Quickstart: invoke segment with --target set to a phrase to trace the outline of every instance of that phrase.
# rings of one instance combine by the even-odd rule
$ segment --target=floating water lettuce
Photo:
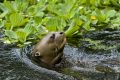
[[[51,31],[64,31],[67,37],[70,37],[79,36],[79,34],[83,34],[86,32],[93,30],[99,30],[103,29],[108,28],[114,29],[115,28],[119,29],[120,24],[119,20],[120,18],[119,14],[120,2],[119,0],[38,0],[40,1],[34,0],[14,0],[10,1],[4,0],[3,3],[0,3],[0,29],[2,29],[5,35],[5,37],[3,41],[10,41],[11,43],[16,42],[16,43],[21,45],[28,44],[39,39],[43,37],[43,35]]]

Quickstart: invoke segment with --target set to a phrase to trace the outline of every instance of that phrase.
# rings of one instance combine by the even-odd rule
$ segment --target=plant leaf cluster
[[[107,28],[118,29],[120,29],[119,24],[120,26],[120,15],[119,10],[120,6],[120,0],[38,0],[40,1],[34,0],[16,0],[10,1],[4,0],[4,1],[0,3],[0,27],[4,32],[5,36],[3,40],[6,42],[12,43],[16,43],[24,45],[24,44],[28,44],[32,42],[34,42],[39,39],[42,38],[43,35],[51,31],[64,31],[67,37],[74,37],[74,35],[81,35],[87,32],[88,31],[95,30],[99,30]]]

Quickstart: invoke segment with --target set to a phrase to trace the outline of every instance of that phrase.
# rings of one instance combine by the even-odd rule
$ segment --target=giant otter
[[[39,62],[39,61],[44,63],[48,65],[54,65],[60,62],[61,58],[63,55],[63,50],[66,42],[66,38],[64,33],[62,32],[51,32],[49,33],[41,40],[40,41],[37,45],[35,45],[34,49],[33,47],[32,55],[36,60],[37,58],[37,62]]]

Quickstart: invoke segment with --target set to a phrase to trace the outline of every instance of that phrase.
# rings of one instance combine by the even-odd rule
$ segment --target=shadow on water
[[[68,44],[65,46],[63,59],[62,61],[57,68],[59,68],[60,69],[52,70],[47,69],[39,66],[30,58],[30,55],[32,47],[31,46],[27,46],[21,49],[14,48],[5,50],[2,45],[5,45],[2,43],[0,43],[0,80],[120,80],[120,54],[119,50],[115,48],[105,51],[95,51],[84,48],[72,46],[68,45]]]

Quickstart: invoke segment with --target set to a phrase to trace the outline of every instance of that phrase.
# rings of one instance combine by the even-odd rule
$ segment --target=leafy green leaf
[[[33,16],[35,15],[36,10],[36,6],[34,5],[32,6],[30,6],[27,11],[28,15]]]
[[[114,10],[109,10],[107,13],[107,17],[114,17],[116,15],[116,11]]]
[[[99,21],[100,22],[104,22],[106,20],[106,16],[104,12],[105,11],[101,11],[97,9],[96,11],[97,15],[96,13],[97,18]]]
[[[1,15],[0,13],[0,18],[1,18],[5,17],[8,13],[8,11],[3,12]]]
[[[15,2],[13,4],[14,7],[17,11],[22,12],[26,10],[28,6],[28,1],[26,0],[15,0]]]
[[[3,12],[7,11],[7,9],[3,3],[0,3],[0,8]]]
[[[73,34],[74,33],[81,27],[77,26],[71,26],[71,28],[70,26],[66,32],[65,30],[65,33],[67,37],[71,37]]]
[[[10,30],[5,30],[5,35],[9,37],[11,39],[12,38],[13,39],[17,39],[17,36],[15,32]]]
[[[36,25],[42,24],[41,23],[43,19],[40,17],[36,16],[35,15],[33,19]]]
[[[58,18],[57,23],[58,21],[57,30],[59,31],[63,31],[66,26],[66,21],[64,19],[60,18]]]
[[[0,20],[0,27],[1,29],[4,25],[5,21]]]
[[[45,17],[44,19],[43,17],[41,24],[45,25],[45,24],[49,21],[50,17]]]
[[[89,31],[90,29],[90,21],[89,21],[85,23],[83,27],[85,30]]]
[[[42,12],[40,11],[36,13],[35,16],[42,17],[44,16],[44,12]]]
[[[23,43],[26,42],[27,35],[28,34],[23,31],[24,30],[20,30],[16,32],[17,36],[18,36],[18,40]]]
[[[50,31],[55,31],[59,30],[63,31],[64,27],[66,26],[66,22],[62,19],[55,17],[53,17],[49,19],[46,23],[46,28]]]
[[[77,26],[76,21],[77,20],[72,20],[72,21],[69,28],[65,31],[66,36],[68,36],[68,37],[72,36],[72,34],[79,30],[81,25],[82,25],[83,22],[82,21],[78,21],[80,22]]]
[[[28,35],[32,33],[33,31],[34,33],[34,28],[32,24],[30,23],[28,23],[23,30],[24,30],[24,32]]]
[[[15,8],[12,6],[14,5],[9,2],[11,1],[6,1],[5,0],[4,5],[7,9],[9,12],[16,12]]]
[[[21,26],[25,23],[23,15],[19,13],[12,13],[10,16],[10,21],[13,27],[16,27]]]

